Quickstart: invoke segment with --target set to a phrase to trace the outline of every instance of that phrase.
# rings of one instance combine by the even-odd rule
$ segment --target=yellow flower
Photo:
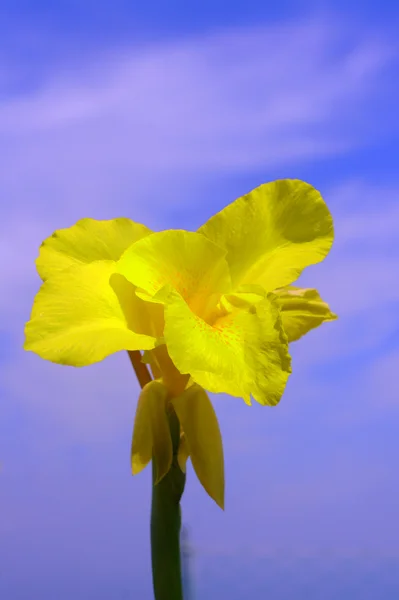
[[[154,456],[159,480],[168,472],[172,459],[172,448],[166,413],[172,405],[181,423],[182,437],[179,459],[182,469],[189,455],[197,475],[210,496],[222,507],[224,502],[223,450],[217,419],[206,392],[224,393],[243,398],[249,405],[252,398],[264,405],[277,405],[282,395],[291,370],[288,344],[323,322],[336,318],[315,290],[305,290],[291,286],[306,266],[323,261],[333,242],[332,218],[320,194],[309,184],[296,180],[279,180],[259,187],[229,205],[211,218],[196,232],[169,230],[154,233],[144,226],[123,218],[107,221],[83,219],[70,228],[57,231],[41,245],[36,267],[44,282],[35,299],[31,317],[25,328],[25,348],[50,361],[73,366],[90,365],[119,350],[144,351],[143,361],[150,365],[155,378],[142,389],[137,407],[132,446],[132,471],[137,474]]]

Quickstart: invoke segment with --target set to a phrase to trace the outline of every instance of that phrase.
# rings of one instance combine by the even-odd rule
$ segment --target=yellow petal
[[[143,299],[139,291],[123,276],[118,273],[112,273],[109,280],[110,285],[116,294],[125,314],[129,316],[129,325],[132,330],[139,334],[149,335],[156,338],[161,338],[163,334],[164,324],[164,309],[160,304]],[[125,293],[130,289],[130,294]]]
[[[212,405],[205,391],[199,386],[195,384],[188,388],[178,397],[172,399],[172,403],[178,417],[186,438],[189,453],[193,466],[198,478],[206,491],[223,510],[224,506],[224,465],[222,439],[216,415]]]
[[[36,263],[37,269],[41,278],[45,280],[52,275],[73,265],[89,263],[98,260],[118,260],[122,254],[130,245],[143,237],[153,233],[148,228],[127,218],[119,218],[111,220],[100,221],[88,218],[84,218],[69,228],[57,230],[42,243]]]
[[[183,473],[186,473],[186,463],[189,457],[189,450],[187,442],[187,439],[184,433],[185,432],[181,432],[179,445],[177,458],[180,469]]]
[[[142,362],[150,366],[154,379],[158,379],[161,378],[162,374],[160,370],[159,366],[152,352],[146,349],[143,353]]]
[[[127,249],[117,264],[117,270],[129,281],[153,298],[166,284],[178,291],[194,311],[201,314],[207,311],[213,300],[219,292],[224,292],[230,290],[230,277],[224,251],[200,234],[181,230],[168,230],[153,234],[139,241]],[[158,301],[163,302],[162,296],[158,296]]]
[[[327,303],[323,301],[316,289],[308,289],[290,286],[275,291],[276,297],[281,309],[281,314],[283,326],[288,338],[289,342],[297,340],[312,329],[317,327],[324,322],[335,320],[337,317],[330,309]]]
[[[138,474],[154,458],[156,469],[156,484],[164,477],[171,467],[173,454],[172,443],[166,406],[168,390],[160,381],[151,381],[141,390],[136,411],[132,443],[131,458],[132,474]]]
[[[24,349],[34,352],[43,358],[56,363],[77,366],[87,365],[100,361],[107,356],[121,350],[152,349],[155,345],[156,339],[142,330],[134,331],[141,324],[138,304],[144,302],[135,296],[134,287],[121,277],[117,295],[108,282],[115,266],[114,261],[98,261],[87,265],[76,265],[53,276],[43,284],[35,298],[30,321],[26,324]]]
[[[164,335],[169,354],[173,362],[182,374],[190,374],[193,380],[207,390],[216,393],[225,393],[242,398],[250,405],[250,394],[261,404],[274,405],[278,403],[284,390],[290,371],[290,362],[287,339],[283,331],[277,305],[269,298],[264,299],[256,305],[245,308],[231,306],[230,312],[221,315],[211,326],[193,313],[178,293],[171,290],[165,308],[165,326]]]
[[[303,269],[307,266],[322,261],[329,251],[333,241],[333,224],[331,215],[319,192],[309,184],[298,180],[278,180],[258,187],[248,194],[240,198],[209,219],[198,231],[227,251],[226,259],[229,264],[233,287],[237,288],[240,284],[260,284],[269,292],[295,281]]]
[[[265,290],[262,286],[254,284],[245,284],[239,286],[236,291],[222,296],[220,300],[222,306],[228,311],[230,310],[232,306],[249,309],[251,306],[256,304],[270,296],[270,293],[265,291]]]

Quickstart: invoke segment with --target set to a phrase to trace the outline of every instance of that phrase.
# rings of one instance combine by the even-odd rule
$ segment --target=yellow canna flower
[[[252,398],[264,405],[276,405],[282,396],[291,368],[288,344],[322,323],[336,318],[316,291],[291,286],[306,266],[322,261],[333,243],[333,224],[331,215],[319,192],[307,183],[297,180],[279,180],[259,187],[229,205],[211,218],[196,232],[173,229],[154,233],[144,226],[122,218],[109,221],[81,220],[70,228],[57,231],[42,243],[36,264],[43,283],[35,299],[30,320],[25,327],[25,348],[48,360],[65,365],[82,366],[94,363],[117,351],[144,351],[141,361],[150,365],[155,379],[144,386],[138,401],[132,443],[132,472],[139,473],[154,456],[158,481],[169,471],[172,461],[172,449],[167,414],[172,405],[182,426],[179,462],[182,470],[189,455],[199,479],[210,496],[223,508],[224,500],[223,448],[216,416],[206,392],[224,393],[243,398],[248,405]]]

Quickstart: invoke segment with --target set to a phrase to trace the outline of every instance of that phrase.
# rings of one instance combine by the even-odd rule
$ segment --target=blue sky
[[[23,327],[39,284],[33,263],[40,242],[55,229],[69,226],[81,217],[108,218],[127,216],[155,228],[196,228],[218,209],[261,183],[280,177],[299,177],[312,183],[322,192],[336,220],[336,242],[326,262],[308,269],[300,279],[304,286],[317,287],[340,318],[292,345],[293,371],[283,400],[276,409],[252,406],[225,396],[213,396],[224,439],[227,488],[225,513],[212,504],[190,470],[182,509],[196,550],[194,570],[197,599],[258,597],[319,599],[392,597],[399,589],[399,543],[396,529],[399,488],[397,473],[399,403],[396,376],[399,366],[399,287],[395,279],[399,260],[398,75],[399,46],[395,34],[399,19],[399,9],[394,2],[354,2],[310,2],[250,3],[204,2],[188,9],[185,3],[103,3],[3,1],[1,17],[3,34],[0,43],[0,239],[3,292],[0,298],[0,460],[0,596],[10,600],[151,598],[148,527],[150,495],[150,472],[131,478],[129,466],[130,439],[138,388],[124,352],[83,370],[49,364],[22,350]]]

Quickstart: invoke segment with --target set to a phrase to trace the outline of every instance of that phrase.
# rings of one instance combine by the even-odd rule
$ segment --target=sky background
[[[2,284],[0,305],[0,597],[6,600],[112,600],[152,598],[149,544],[150,469],[132,479],[128,460],[138,386],[125,352],[90,367],[76,369],[50,364],[22,350],[23,328],[40,283],[33,264],[41,241],[56,229],[69,226],[82,217],[106,219],[125,215],[154,229],[175,228],[197,229],[211,214],[263,182],[285,177],[306,179],[321,191],[335,218],[336,241],[326,262],[308,269],[299,282],[318,289],[339,317],[292,345],[293,373],[279,407],[247,406],[237,398],[212,396],[224,438],[227,490],[224,514],[204,493],[190,467],[182,511],[196,553],[193,568],[196,600],[257,598],[323,600],[392,599],[399,593],[398,477],[399,429],[399,286],[397,282],[399,254],[399,122],[397,111],[399,96],[399,5],[392,1],[237,2],[206,0],[200,3],[172,2],[2,0],[0,11],[0,273]]]

